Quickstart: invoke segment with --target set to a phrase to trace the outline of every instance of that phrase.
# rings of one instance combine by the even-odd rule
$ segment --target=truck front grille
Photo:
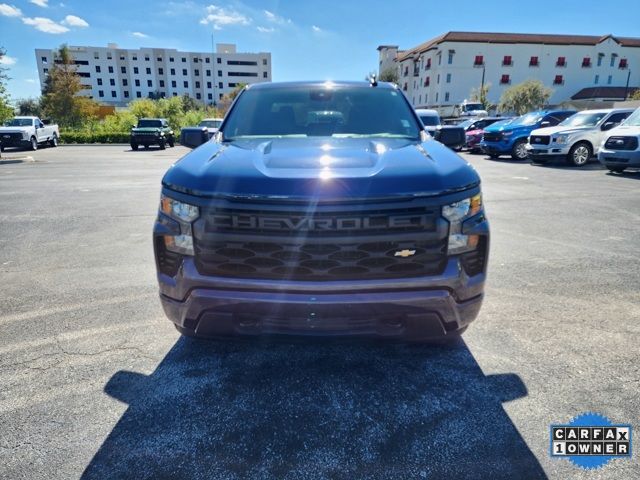
[[[497,142],[501,140],[502,140],[502,133],[500,132],[484,132],[483,135],[483,141],[492,142]]]
[[[605,144],[605,149],[632,151],[638,149],[638,141],[637,137],[627,136],[613,136],[608,138]]]
[[[550,136],[542,135],[532,135],[530,138],[530,144],[533,145],[549,145],[550,141]]]
[[[11,142],[20,141],[24,138],[23,137],[22,133],[18,132],[9,132],[11,133],[6,133],[0,134],[0,141],[1,143],[3,139],[4,140],[8,142],[11,141]]]
[[[440,215],[440,207],[410,206],[402,208],[392,204],[369,209],[364,206],[345,208],[318,205],[293,209],[279,205],[247,209],[223,208],[203,210],[200,218],[194,225],[194,243],[196,268],[203,275],[264,279],[316,280],[332,280],[396,278],[439,274],[445,269],[448,225]]]

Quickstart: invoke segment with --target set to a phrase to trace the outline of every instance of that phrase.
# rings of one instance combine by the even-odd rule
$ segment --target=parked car
[[[617,126],[632,113],[634,109],[601,109],[581,111],[566,119],[556,126],[537,129],[531,132],[527,146],[527,151],[530,159],[535,163],[543,164],[555,159],[561,159],[572,165],[580,167],[586,164],[593,155],[597,155],[601,144],[610,130]]]
[[[432,137],[454,150],[460,150],[464,145],[465,138],[464,131],[460,126],[446,126],[442,125],[440,116],[436,110],[428,109],[416,109],[416,113],[422,122],[425,129]]]
[[[632,113],[621,125],[616,127],[609,131],[598,152],[598,159],[609,171],[621,173],[628,168],[632,168],[636,169],[640,168],[640,108]]]
[[[558,124],[570,116],[577,112],[574,110],[545,110],[531,112],[519,117],[508,124],[504,124],[497,126],[495,124],[490,126],[485,129],[480,145],[483,150],[490,158],[495,159],[502,155],[510,155],[515,160],[525,160],[528,155],[526,147],[530,133],[534,130],[540,128],[554,126]]]
[[[172,166],[162,180],[161,200],[153,234],[160,297],[165,313],[183,335],[208,337],[269,335],[348,336],[427,341],[434,338],[455,338],[477,317],[482,301],[489,249],[489,226],[482,203],[480,177],[466,161],[433,139],[425,131],[413,108],[395,84],[362,82],[259,83],[241,91],[215,137],[205,142]]]
[[[53,147],[58,146],[59,134],[59,129],[57,124],[45,125],[40,118],[33,116],[17,116],[6,122],[3,127],[0,127],[0,148],[3,152],[6,147],[17,147],[36,151],[39,145],[47,144]]]
[[[497,122],[506,120],[508,117],[485,117],[481,118],[471,118],[461,122],[456,126],[463,128],[465,131],[465,147],[470,151],[475,151],[480,149],[479,144],[482,139],[483,129]]]
[[[222,123],[223,119],[221,118],[204,118],[198,125],[198,127],[203,127],[207,128],[208,134],[210,139],[215,134]]]
[[[158,145],[160,149],[165,149],[167,144],[171,147],[174,147],[175,143],[174,133],[166,119],[158,118],[143,118],[138,121],[137,126],[133,126],[131,132],[130,143],[132,150],[137,150],[141,144],[146,150],[152,145]]]

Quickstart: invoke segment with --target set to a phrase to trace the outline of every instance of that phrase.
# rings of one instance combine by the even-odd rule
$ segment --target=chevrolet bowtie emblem
[[[395,257],[401,257],[406,258],[412,256],[416,253],[416,250],[415,250],[403,249],[405,250],[396,251],[394,254]]]

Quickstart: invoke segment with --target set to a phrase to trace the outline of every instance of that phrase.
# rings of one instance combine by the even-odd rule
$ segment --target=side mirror
[[[610,121],[604,123],[601,128],[602,131],[607,131],[613,128],[619,124],[619,122],[616,122]]]
[[[180,139],[180,144],[189,148],[196,148],[205,143],[209,140],[208,128],[204,127],[186,127],[181,130]]]
[[[547,121],[543,121],[542,123],[541,121],[540,127],[542,128],[546,127],[551,126],[551,122]]]

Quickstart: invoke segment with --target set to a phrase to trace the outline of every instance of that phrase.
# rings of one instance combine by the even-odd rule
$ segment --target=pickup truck
[[[464,146],[465,137],[465,133],[463,129],[457,126],[443,126],[440,117],[436,110],[428,109],[416,109],[416,113],[422,122],[426,131],[435,139],[452,149],[458,151]]]
[[[484,108],[482,103],[465,100],[459,104],[440,106],[436,108],[436,110],[440,116],[445,119],[465,118],[472,117],[484,117],[488,116],[488,112]]]
[[[166,119],[160,118],[141,118],[136,125],[132,126],[130,137],[130,145],[132,150],[137,150],[141,144],[146,150],[152,145],[158,145],[161,150],[165,150],[167,143],[170,147],[174,147],[175,143],[174,133]]]
[[[184,336],[209,337],[279,335],[371,337],[423,341],[454,339],[477,317],[482,302],[489,254],[489,225],[484,211],[479,174],[465,160],[428,135],[413,108],[397,85],[381,82],[291,82],[252,84],[240,92],[216,135],[175,163],[163,177],[159,208],[153,235],[160,299],[166,314]]]
[[[209,137],[210,139],[215,134],[222,123],[223,119],[221,118],[204,118],[198,125],[198,127],[203,127],[207,129]]]
[[[53,147],[58,146],[59,134],[59,129],[57,125],[45,125],[38,117],[32,116],[17,116],[6,122],[0,129],[0,148],[3,152],[6,147],[18,147],[35,151],[39,145],[47,144]]]
[[[621,125],[616,127],[609,131],[607,136],[602,142],[598,152],[598,159],[610,172],[623,173],[627,168],[640,169],[640,108],[632,113]]]
[[[508,123],[502,123],[491,125],[485,128],[480,145],[482,149],[491,159],[495,159],[502,155],[510,155],[515,160],[525,160],[528,156],[528,151],[526,147],[530,133],[534,130],[540,128],[554,126],[558,124],[570,116],[577,112],[573,110],[543,110],[528,113],[519,117]]]
[[[529,156],[533,163],[543,164],[555,159],[561,159],[574,166],[580,167],[585,165],[593,155],[597,155],[600,145],[610,130],[617,126],[632,113],[634,109],[600,109],[582,111],[566,119],[556,126],[537,129],[531,132],[526,148]]]

